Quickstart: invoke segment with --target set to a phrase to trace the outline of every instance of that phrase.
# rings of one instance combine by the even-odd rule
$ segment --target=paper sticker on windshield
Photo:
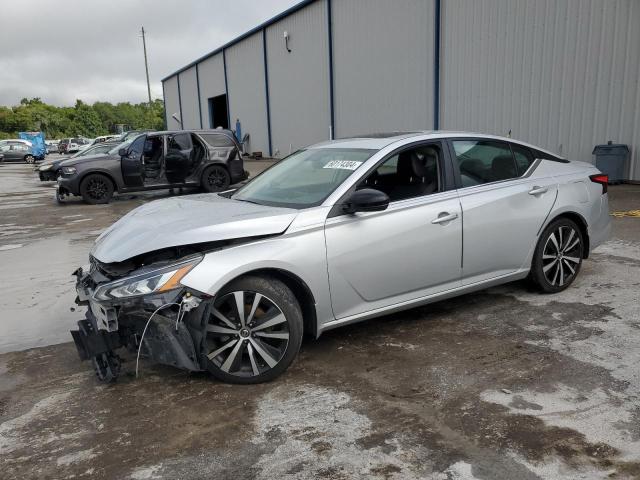
[[[355,161],[337,160],[329,161],[323,168],[328,169],[337,169],[354,170],[358,168],[363,162]]]

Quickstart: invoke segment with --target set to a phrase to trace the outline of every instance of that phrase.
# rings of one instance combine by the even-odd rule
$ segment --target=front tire
[[[221,381],[239,384],[255,384],[273,380],[285,371],[294,360],[302,343],[303,329],[303,320],[301,310],[295,296],[285,284],[275,278],[268,276],[246,276],[233,281],[219,293],[206,310],[206,320],[204,324],[203,357],[207,370]]]
[[[555,293],[566,289],[576,278],[580,270],[584,253],[584,240],[582,232],[575,222],[567,218],[561,218],[552,222],[543,232],[535,249],[530,277],[536,286],[545,293]]]
[[[228,189],[231,181],[230,175],[227,169],[221,165],[214,165],[207,168],[203,173],[201,183],[204,190],[210,193],[223,191]]]
[[[80,193],[85,202],[91,204],[105,204],[109,202],[113,195],[114,187],[110,179],[103,175],[99,174],[90,174],[82,180],[80,187]]]
[[[26,155],[24,158],[25,162],[28,164],[33,164],[35,161],[35,159],[33,155]]]

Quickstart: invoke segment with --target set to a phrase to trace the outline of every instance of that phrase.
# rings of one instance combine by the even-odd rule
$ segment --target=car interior
[[[389,158],[373,172],[359,185],[358,189],[365,188],[373,188],[388,194],[390,201],[394,201],[431,194],[439,191],[441,186],[439,167],[440,163],[441,151],[439,145],[422,146],[405,150]]]
[[[154,180],[161,179],[163,175],[164,164],[163,159],[163,144],[162,137],[147,137],[144,144],[143,155],[144,177],[145,179]]]
[[[500,142],[480,141],[464,141],[452,141],[455,150],[463,187],[476,185],[515,178],[522,174],[530,164],[530,160],[525,157],[521,168],[517,165],[509,145]]]

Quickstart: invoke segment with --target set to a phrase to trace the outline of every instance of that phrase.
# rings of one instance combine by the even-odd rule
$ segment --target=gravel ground
[[[314,478],[347,479],[353,478],[467,480],[476,479],[640,479],[640,218],[615,218],[612,239],[593,253],[571,289],[556,295],[539,295],[525,283],[515,283],[331,331],[316,341],[305,341],[299,358],[285,375],[270,384],[254,386],[226,386],[206,376],[143,363],[140,378],[125,376],[116,385],[99,385],[87,363],[80,363],[67,331],[84,314],[73,310],[73,268],[86,262],[91,243],[103,228],[140,203],[169,195],[165,192],[122,197],[106,206],[87,206],[76,200],[60,207],[54,203],[52,185],[37,181],[27,165],[0,164],[0,260],[4,274],[0,296],[0,456],[3,479],[54,478],[182,479],[199,478]],[[612,210],[640,209],[640,186],[610,186]],[[261,161],[247,164],[254,175],[270,163]]]

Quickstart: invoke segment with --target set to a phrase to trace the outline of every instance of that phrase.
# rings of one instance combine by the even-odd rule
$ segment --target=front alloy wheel
[[[271,380],[280,374],[291,364],[299,349],[302,337],[302,317],[297,300],[288,287],[275,278],[255,276],[238,279],[216,297],[208,309],[207,320],[205,327],[205,346],[204,353],[208,371],[221,380],[233,383],[258,383]]]
[[[113,196],[114,188],[113,184],[110,179],[100,174],[91,174],[84,178],[80,186],[80,193],[86,203],[93,204],[101,204],[108,203]]]
[[[571,284],[579,272],[583,257],[583,240],[581,231],[573,221],[563,218],[554,222],[544,231],[536,250],[532,267],[532,277],[535,283],[545,292],[557,292],[565,289]]]

